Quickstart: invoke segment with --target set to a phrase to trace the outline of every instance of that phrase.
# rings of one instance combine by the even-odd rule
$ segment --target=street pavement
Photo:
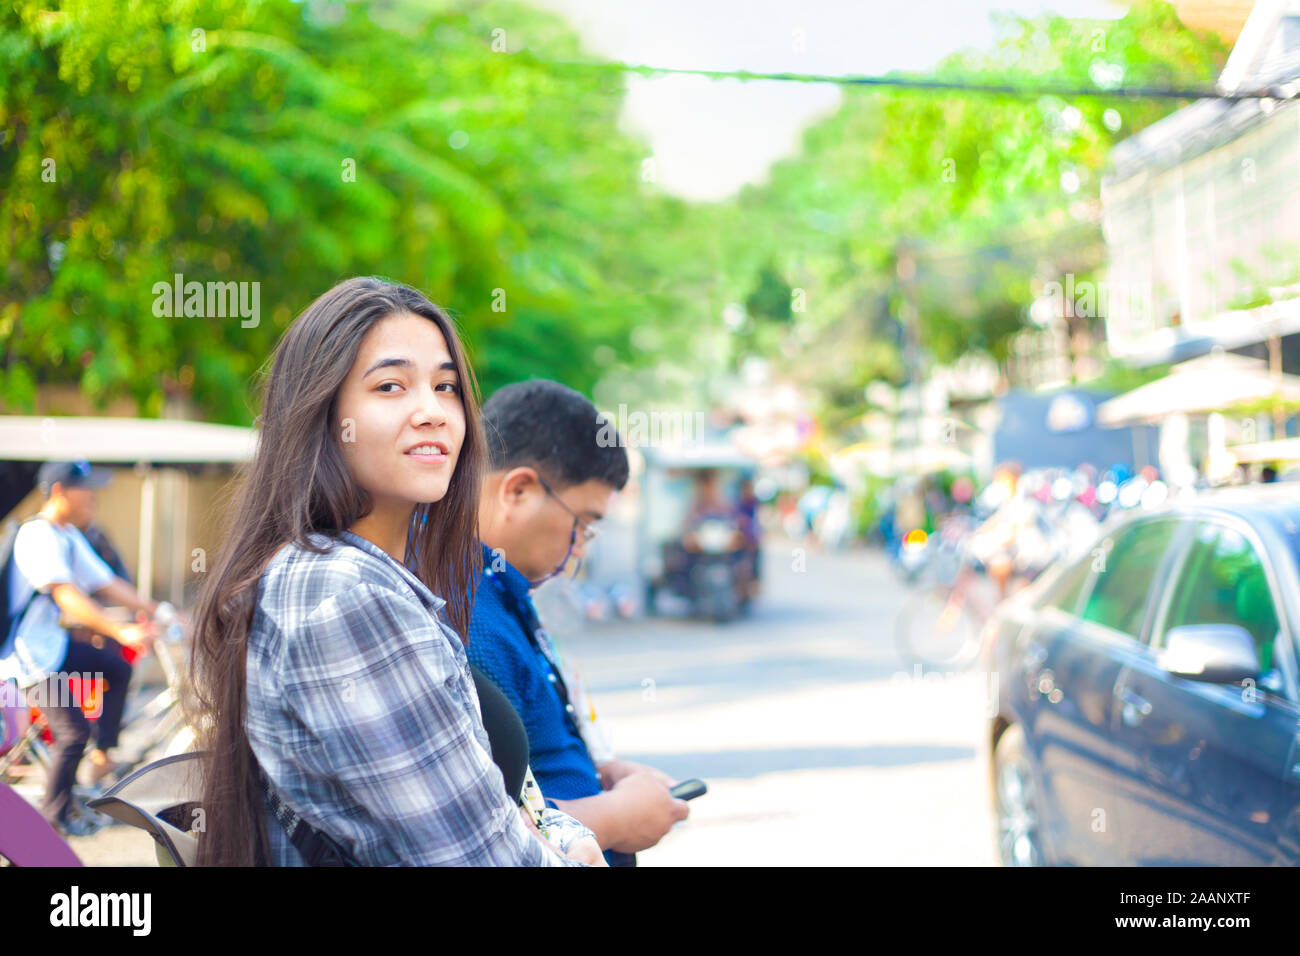
[[[580,665],[590,682],[596,707],[619,755],[655,765],[679,778],[703,777],[710,792],[691,803],[691,817],[637,859],[642,866],[753,865],[994,865],[993,825],[981,739],[989,684],[978,672],[921,675],[903,665],[894,649],[893,620],[907,594],[877,551],[825,553],[774,540],[764,549],[764,592],[749,618],[721,626],[670,616],[586,624],[555,595],[543,593],[539,605],[570,666]],[[88,865],[156,865],[151,841],[137,829],[115,826],[69,842]]]
[[[619,756],[652,764],[679,778],[704,778],[710,791],[691,803],[691,816],[637,861],[644,866],[747,865],[995,865],[994,836],[982,739],[991,683],[977,672],[921,674],[903,665],[894,648],[893,620],[907,595],[878,551],[823,553],[776,541],[764,549],[765,592],[751,618],[719,626],[682,619],[652,619],[596,625],[562,641],[566,657],[580,661]]]

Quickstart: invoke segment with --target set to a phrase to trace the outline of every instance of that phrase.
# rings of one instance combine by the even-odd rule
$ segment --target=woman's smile
[[[418,463],[427,464],[445,464],[448,460],[447,450],[445,444],[439,442],[421,444],[408,450],[405,455]]]

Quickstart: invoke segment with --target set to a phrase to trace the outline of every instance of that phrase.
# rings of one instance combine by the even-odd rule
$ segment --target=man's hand
[[[615,758],[602,764],[597,768],[603,789],[609,790],[626,777],[638,772],[644,772],[649,773],[669,788],[676,785],[677,781],[665,773],[655,768],[639,763]]]
[[[635,853],[656,845],[675,823],[688,817],[690,808],[686,802],[672,797],[667,786],[656,775],[659,771],[636,770],[618,781],[608,793],[618,798],[623,838],[611,844],[610,848],[624,853]]]
[[[157,627],[141,615],[135,624],[123,625],[119,627],[118,633],[112,636],[121,643],[129,646],[136,647],[147,644],[151,639],[157,636]]]

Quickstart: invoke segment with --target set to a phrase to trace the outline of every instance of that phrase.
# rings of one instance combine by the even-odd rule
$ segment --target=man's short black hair
[[[535,467],[545,479],[564,489],[594,479],[620,491],[628,482],[629,466],[625,448],[612,423],[598,412],[594,405],[580,393],[555,381],[536,379],[504,386],[484,403],[482,413],[491,470],[499,471],[522,466]]]

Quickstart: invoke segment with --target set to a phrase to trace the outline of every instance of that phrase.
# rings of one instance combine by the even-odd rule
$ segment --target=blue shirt
[[[564,677],[554,659],[554,651],[533,607],[527,578],[498,553],[484,546],[484,572],[477,589],[469,631],[468,658],[500,688],[524,722],[529,739],[531,769],[544,795],[549,799],[572,800],[600,794],[602,789],[596,767],[580,733],[573,710],[567,708],[560,691]]]
[[[346,531],[336,539],[312,534],[311,543],[327,550],[318,554],[296,543],[284,546],[268,564],[260,580],[246,660],[247,689],[246,732],[256,759],[284,802],[309,824],[333,838],[362,865],[576,865],[548,851],[533,837],[506,793],[501,772],[493,762],[463,644],[438,613],[446,604],[407,569],[369,541]],[[265,809],[274,866],[305,864],[274,816]]]
[[[69,634],[60,624],[61,613],[50,592],[56,584],[71,584],[88,597],[113,581],[115,574],[95,552],[83,534],[72,524],[58,525],[42,517],[22,523],[13,542],[13,571],[9,580],[11,614],[22,612],[10,654],[0,661],[0,680],[13,679],[24,688],[42,680],[62,665],[68,650]]]

